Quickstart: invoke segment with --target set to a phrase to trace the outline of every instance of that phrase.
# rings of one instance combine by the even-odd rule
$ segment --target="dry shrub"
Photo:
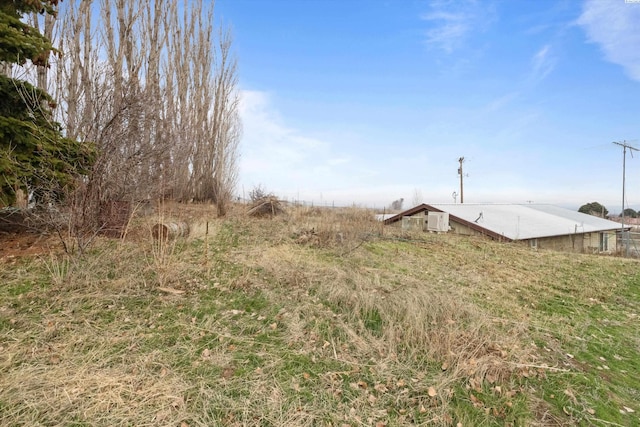
[[[271,208],[267,204],[265,208],[266,214],[271,220],[266,223],[260,216],[238,215],[228,215],[223,223],[234,229],[237,233],[250,240],[249,246],[260,245],[267,243],[278,244],[295,242],[299,244],[330,249],[335,249],[338,253],[343,254],[355,249],[368,240],[380,234],[382,230],[382,224],[374,219],[373,212],[365,209],[355,208],[318,208],[302,206],[287,206],[285,215],[271,216]]]
[[[298,216],[303,217],[318,217],[323,215],[324,214],[324,210],[323,209],[319,207],[309,206],[301,206],[297,208],[296,212]]]
[[[283,206],[280,200],[273,196],[269,196],[267,197],[261,198],[252,203],[251,207],[247,212],[248,215],[252,217],[274,217],[285,213]]]
[[[310,244],[321,247],[334,247],[338,246],[347,251],[358,246],[367,240],[381,233],[381,223],[375,220],[373,212],[369,210],[355,207],[339,208],[322,208],[301,206],[292,211],[292,221],[298,228],[294,232],[292,237],[300,244]]]

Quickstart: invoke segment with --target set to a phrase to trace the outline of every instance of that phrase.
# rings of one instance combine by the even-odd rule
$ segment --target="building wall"
[[[600,232],[588,233],[579,233],[567,235],[523,240],[521,242],[529,246],[539,249],[546,249],[569,252],[582,253],[615,253],[617,249],[616,245],[617,240],[615,231],[605,231],[608,245],[608,250],[600,251]],[[455,222],[451,220],[450,223],[451,228],[450,232],[455,234],[473,236],[486,236],[486,234],[473,229],[463,224]],[[413,216],[413,218],[419,217],[424,219],[427,214],[422,212]],[[398,227],[402,227],[402,220],[393,224]]]
[[[476,236],[486,236],[486,234],[478,231],[471,228],[466,225],[459,223],[450,220],[451,232],[455,234],[463,235]]]
[[[585,233],[584,250],[585,253],[596,253],[600,252],[600,237],[601,233]],[[616,231],[609,231],[605,233],[607,241],[607,250],[601,252],[610,253],[615,253],[617,250],[616,244],[617,244]]]
[[[391,224],[395,227],[401,228],[408,231],[411,230],[418,230],[422,231],[426,230],[426,213],[421,213],[408,217],[404,217],[400,220]],[[410,218],[412,219],[406,222],[405,218]]]
[[[534,239],[524,240],[531,246],[540,249],[548,249],[560,251],[580,253],[616,253],[616,234],[614,231],[604,232],[607,243],[605,249],[601,250],[600,232],[590,233],[583,233]]]
[[[538,249],[546,249],[569,252],[582,253],[600,253],[600,231],[593,233],[581,233],[559,236],[547,237],[535,239],[525,239],[521,242]],[[451,222],[452,232],[462,235],[481,236],[484,234],[462,224]],[[608,250],[602,251],[602,253],[616,253],[616,234],[614,230],[606,232],[608,246]]]
[[[571,234],[573,235],[558,236],[534,239],[533,240],[537,241],[537,249],[547,249],[559,251],[582,253],[584,250],[584,244],[585,236],[582,234]],[[531,245],[531,240],[526,241]]]

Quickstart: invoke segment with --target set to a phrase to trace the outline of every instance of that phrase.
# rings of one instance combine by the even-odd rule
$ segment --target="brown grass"
[[[522,324],[490,315],[464,297],[465,290],[451,285],[450,281],[425,277],[419,270],[400,273],[386,267],[374,267],[367,265],[366,247],[357,253],[350,252],[350,258],[341,267],[321,262],[305,248],[291,245],[281,245],[266,249],[255,249],[242,260],[261,268],[277,279],[295,299],[300,313],[314,312],[314,303],[307,298],[309,290],[336,307],[339,314],[334,320],[345,332],[344,336],[330,344],[338,349],[336,357],[358,360],[375,359],[383,367],[396,364],[398,369],[425,361],[444,368],[432,384],[444,389],[462,378],[476,378],[479,382],[488,377],[494,382],[507,380],[517,365],[531,363],[531,350],[520,346],[526,331]],[[370,236],[370,227],[361,232],[351,231],[351,239],[342,242],[343,247],[334,248],[340,258],[345,249],[359,245],[362,239],[381,239]],[[364,313],[378,313],[381,328],[375,333],[367,329],[362,319]],[[420,255],[403,253],[392,263],[413,266]]]
[[[355,208],[327,209],[303,207],[291,208],[288,215],[267,219],[248,218],[242,206],[226,219],[215,219],[213,207],[167,206],[163,216],[189,222],[192,235],[159,248],[148,231],[158,217],[135,218],[124,241],[98,240],[94,249],[82,257],[44,256],[0,270],[0,281],[7,283],[0,312],[0,424],[7,425],[243,425],[375,425],[380,421],[395,425],[470,425],[482,420],[484,408],[478,407],[478,418],[469,417],[470,396],[497,387],[522,394],[521,375],[541,375],[539,367],[552,362],[534,346],[532,333],[544,329],[546,324],[532,321],[541,294],[559,295],[589,280],[583,298],[603,299],[611,296],[612,271],[630,275],[634,266],[625,260],[529,251],[523,247],[447,235],[405,233],[381,226],[368,211]],[[531,417],[514,415],[521,423],[536,424],[557,418],[540,398],[529,399]],[[158,292],[159,285],[185,293]],[[502,405],[513,402],[497,396]],[[502,418],[489,418],[488,426]]]

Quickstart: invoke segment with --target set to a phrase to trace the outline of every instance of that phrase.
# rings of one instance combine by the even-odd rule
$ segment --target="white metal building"
[[[448,226],[450,232],[465,235],[483,235],[499,241],[520,241],[528,243],[530,247],[592,253],[596,252],[611,253],[616,251],[616,232],[622,231],[621,224],[609,220],[551,205],[541,204],[422,204],[385,220],[385,224],[399,223],[406,227],[419,227],[429,232],[430,213],[448,213]],[[447,231],[441,227],[434,231]]]

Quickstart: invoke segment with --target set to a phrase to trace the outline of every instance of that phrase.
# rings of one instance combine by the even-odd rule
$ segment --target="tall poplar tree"
[[[0,4],[0,188],[0,206],[14,204],[17,190],[21,188],[33,193],[36,198],[42,200],[46,194],[58,194],[79,175],[86,173],[94,157],[94,150],[91,144],[84,144],[63,136],[61,125],[54,121],[51,111],[55,106],[53,99],[43,90],[25,81],[11,77],[13,66],[23,66],[29,61],[37,66],[47,67],[53,49],[50,41],[35,28],[29,25],[22,19],[26,14],[33,13],[55,15],[58,0],[2,0]]]

